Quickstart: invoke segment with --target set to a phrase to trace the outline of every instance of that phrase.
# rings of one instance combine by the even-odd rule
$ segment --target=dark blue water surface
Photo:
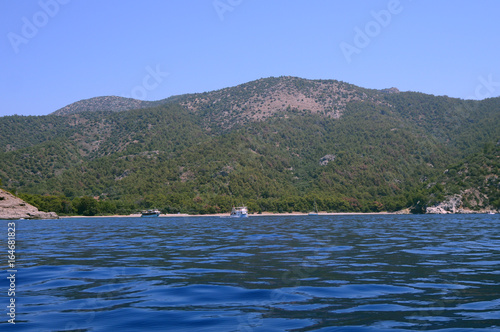
[[[8,302],[6,277],[2,277],[0,300],[2,315],[0,330],[31,331],[400,331],[423,330],[464,331],[500,331],[500,215],[446,215],[442,216],[380,215],[332,216],[254,216],[245,220],[213,217],[157,218],[85,218],[35,221],[16,221],[17,236],[16,326],[7,323],[6,306]],[[0,240],[7,252],[7,221],[0,221],[3,231]],[[5,252],[2,273],[7,274],[7,256]]]

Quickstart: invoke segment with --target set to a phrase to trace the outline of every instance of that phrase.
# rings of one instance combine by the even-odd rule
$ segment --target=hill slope
[[[500,140],[500,97],[477,102],[394,90],[370,90],[339,82],[282,77],[258,80],[234,87],[206,93],[178,96],[155,102],[159,106],[125,111],[100,111],[91,107],[87,111],[40,117],[0,117],[0,177],[7,188],[28,194],[24,198],[59,213],[90,211],[81,200],[81,196],[100,197],[95,212],[130,212],[141,208],[158,207],[167,212],[209,212],[226,211],[234,204],[245,202],[252,211],[309,211],[315,200],[323,211],[363,211],[398,210],[424,200],[430,204],[446,195],[445,184],[457,179],[441,177],[446,169],[472,158],[486,145]],[[496,198],[498,188],[490,186],[486,195]],[[484,206],[496,204],[496,199],[482,200]],[[54,195],[43,199],[42,194]]]
[[[365,89],[346,83],[334,80],[310,80],[294,77],[272,77],[257,80],[236,86],[210,92],[182,95],[156,101],[143,101],[127,98],[111,96],[105,97],[97,97],[76,102],[71,104],[52,113],[52,115],[66,116],[84,112],[91,112],[106,111],[119,112],[134,109],[140,109],[157,106],[168,103],[179,104],[192,112],[202,116],[213,125],[217,123],[217,129],[230,128],[237,124],[247,123],[253,121],[260,121],[288,109],[305,110],[314,114],[321,114],[338,119],[345,109],[347,104],[353,101],[371,101],[379,104],[384,103],[383,96],[392,93],[400,93],[395,88],[378,91]]]
[[[271,77],[250,82],[237,86],[210,92],[172,97],[166,101],[177,103],[198,114],[203,115],[211,124],[218,123],[220,128],[230,128],[237,124],[241,124],[256,121],[260,121],[290,109],[309,112],[313,114],[320,114],[328,117],[339,118],[345,110],[348,103],[355,101],[370,101],[380,104],[384,103],[382,96],[390,92],[397,93],[397,89],[380,91],[364,89],[347,83],[333,80],[310,80],[294,77]]]
[[[489,207],[492,209],[500,209],[500,141],[494,143],[486,144],[483,149],[460,162],[449,166],[436,180],[428,185],[429,197],[428,205],[434,205],[429,211],[453,212],[453,209],[461,211],[477,211]]]

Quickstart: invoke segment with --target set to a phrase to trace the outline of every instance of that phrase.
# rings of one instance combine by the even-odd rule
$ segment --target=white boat
[[[145,210],[141,211],[141,217],[157,217],[159,216],[161,212],[157,209],[148,209],[150,210]]]
[[[248,211],[247,207],[243,206],[241,207],[233,207],[230,216],[232,218],[243,218],[248,217]]]

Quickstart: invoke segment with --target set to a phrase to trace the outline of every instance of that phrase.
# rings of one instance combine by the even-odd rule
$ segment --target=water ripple
[[[416,330],[449,331],[500,331],[500,268],[500,233],[498,219],[484,216],[364,216],[345,216],[252,217],[245,221],[215,218],[158,218],[147,222],[140,218],[91,218],[32,221],[17,221],[18,251],[18,306],[16,330],[27,331],[243,331],[408,331]]]

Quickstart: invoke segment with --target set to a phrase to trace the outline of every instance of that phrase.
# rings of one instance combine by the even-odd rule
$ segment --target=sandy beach
[[[326,212],[320,212],[316,215],[320,216],[351,215],[386,215],[403,214],[407,214],[400,212],[369,212],[365,213],[361,212],[336,212],[332,213]],[[157,218],[187,217],[229,217],[229,213],[222,213],[218,214],[160,214]],[[134,218],[141,217],[141,214],[132,214],[128,215],[113,215],[91,216],[60,216],[60,218]],[[281,216],[307,216],[308,213],[297,212],[287,213],[278,213],[264,212],[259,214],[257,213],[253,214],[249,214],[249,217]]]

